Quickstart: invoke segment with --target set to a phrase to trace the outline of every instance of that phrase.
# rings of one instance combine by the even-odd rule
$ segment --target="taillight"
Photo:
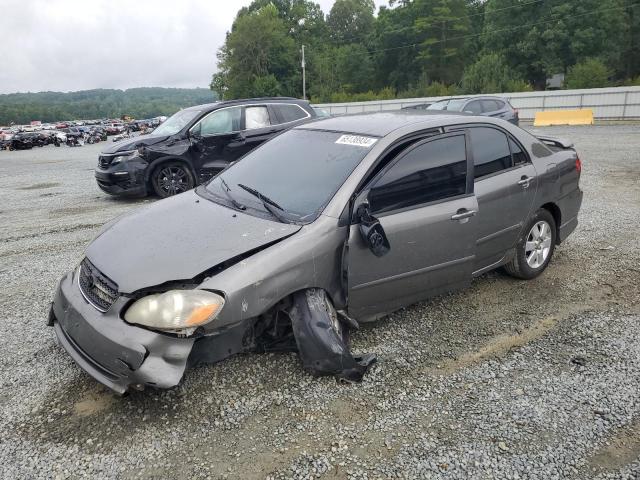
[[[576,156],[575,168],[576,166],[576,171],[579,173],[581,173],[582,165],[581,166],[581,161],[578,156],[577,158]]]

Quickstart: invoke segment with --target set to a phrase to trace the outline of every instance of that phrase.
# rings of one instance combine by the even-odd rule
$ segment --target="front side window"
[[[493,128],[481,127],[470,129],[471,141],[471,146],[473,151],[474,167],[474,179],[481,178],[511,167],[512,163],[511,154],[507,140],[507,136],[498,130]]]
[[[201,136],[205,136],[225,134],[240,131],[241,127],[241,107],[232,107],[215,111],[203,118],[198,125],[199,133]]]
[[[396,162],[372,187],[369,194],[369,201],[373,213],[381,213],[399,209],[411,207],[464,194],[466,190],[466,183],[467,165],[464,134],[434,140],[413,147]]]
[[[310,115],[297,105],[289,104],[278,104],[273,106],[277,111],[282,123],[286,123],[296,121],[304,118]],[[317,115],[320,116],[328,116],[326,115]]]
[[[265,128],[271,125],[269,114],[267,108],[264,106],[252,106],[250,107],[246,107],[245,112],[245,122],[247,130],[254,129]]]

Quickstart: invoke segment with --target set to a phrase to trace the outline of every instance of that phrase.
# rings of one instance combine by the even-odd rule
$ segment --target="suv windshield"
[[[239,161],[209,182],[206,187],[207,196],[220,203],[230,204],[230,195],[234,202],[248,207],[247,213],[255,210],[273,217],[281,216],[292,222],[309,223],[315,219],[347,178],[372,147],[376,139],[367,137],[315,130],[294,129],[281,134],[248,154]],[[275,216],[254,192],[258,192],[274,208],[274,204],[280,208]]]
[[[194,110],[189,109],[185,110],[182,110],[176,113],[159,126],[154,131],[154,135],[174,135],[184,128],[187,124],[201,112],[200,110]]]
[[[468,99],[464,98],[466,99],[458,99],[450,100],[447,106],[447,111],[461,111]]]

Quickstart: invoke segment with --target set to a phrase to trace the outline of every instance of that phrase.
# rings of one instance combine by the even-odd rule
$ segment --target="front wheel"
[[[542,273],[548,265],[554,252],[556,241],[556,224],[553,215],[545,209],[541,209],[536,212],[524,228],[523,233],[516,246],[516,253],[514,258],[507,264],[504,267],[507,273],[517,278],[526,279],[533,279]]]
[[[193,175],[187,166],[178,162],[171,162],[160,165],[155,169],[151,179],[154,190],[159,197],[164,198],[178,194],[194,188],[195,182]]]

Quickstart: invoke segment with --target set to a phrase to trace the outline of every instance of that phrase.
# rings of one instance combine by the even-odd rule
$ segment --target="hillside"
[[[189,89],[149,87],[123,90],[109,89],[99,89],[65,93],[59,92],[20,93],[0,95],[0,125],[28,123],[33,120],[39,120],[45,122],[73,119],[117,118],[125,114],[138,118],[147,118],[162,115],[169,115],[184,107],[215,101],[217,95],[208,89],[201,88]]]

